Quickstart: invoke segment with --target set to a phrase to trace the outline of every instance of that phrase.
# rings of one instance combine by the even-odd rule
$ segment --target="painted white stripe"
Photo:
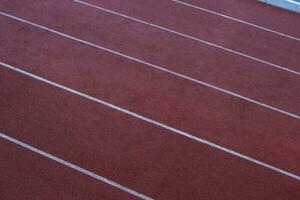
[[[170,0],[172,1],[179,4],[194,8],[198,10],[199,10],[216,15],[233,21],[248,25],[252,27],[276,34],[284,37],[298,41],[300,41],[300,38],[299,38],[282,33],[271,29],[254,24],[249,22],[245,21],[219,13],[202,7],[191,4],[177,0]]]
[[[88,45],[93,47],[125,58],[134,61],[148,66],[164,72],[170,74],[174,75],[181,78],[191,81],[198,84],[218,91],[238,98],[257,105],[285,115],[300,120],[300,116],[269,105],[255,100],[241,95],[233,92],[208,83],[193,78],[176,72],[159,66],[145,61],[137,58],[132,57],[128,55],[112,50],[96,44],[81,39],[49,28],[29,21],[20,18],[12,15],[1,12],[0,11],[0,15],[6,16],[8,17],[16,20],[39,28],[64,37],[69,39],[74,40],[83,44]]]
[[[47,158],[55,161],[63,165],[73,169],[79,172],[98,180],[128,193],[137,197],[141,199],[147,200],[151,200],[153,199],[149,197],[137,192],[122,185],[112,181],[104,177],[98,175],[92,172],[82,168],[69,162],[50,154],[18,140],[0,132],[0,137],[6,140],[23,147],[38,154]]]
[[[158,29],[184,37],[190,39],[194,40],[198,42],[203,43],[207,45],[212,46],[237,55],[253,60],[257,62],[265,64],[284,71],[287,72],[292,73],[296,75],[300,75],[300,72],[275,64],[271,62],[267,61],[248,55],[244,53],[239,52],[232,49],[221,46],[192,36],[182,33],[151,23],[132,17],[107,9],[91,4],[78,0],[72,0],[75,2],[92,7],[109,13],[113,14],[132,20]]]
[[[292,0],[285,0],[287,1],[295,4],[300,5],[300,3]]]
[[[92,101],[100,104],[128,115],[144,121],[154,125],[190,139],[227,153],[240,158],[256,164],[274,171],[275,172],[288,176],[299,181],[300,181],[300,176],[294,174],[289,172],[273,166],[240,153],[230,149],[211,142],[209,141],[180,130],[159,122],[157,121],[125,109],[118,106],[97,98],[60,84],[46,79],[31,73],[18,68],[0,61],[0,65],[4,67],[14,71],[25,75],[55,87],[63,90],[77,95]]]

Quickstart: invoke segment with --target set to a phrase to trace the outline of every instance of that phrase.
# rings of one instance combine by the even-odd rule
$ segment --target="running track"
[[[300,35],[300,16],[253,1],[228,0],[224,1],[186,0],[182,1],[172,0],[100,0],[29,0],[25,2],[14,0],[0,0],[0,145],[1,150],[0,181],[1,199],[196,199],[273,199],[300,200]]]

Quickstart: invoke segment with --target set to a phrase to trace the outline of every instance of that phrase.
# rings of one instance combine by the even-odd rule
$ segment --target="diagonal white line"
[[[0,132],[0,138],[4,139],[20,146],[36,153],[47,158],[55,161],[65,166],[73,169],[79,172],[98,180],[107,184],[114,187],[126,192],[137,197],[141,199],[147,200],[151,200],[153,199],[149,197],[135,191],[115,182],[108,179],[104,177],[98,175],[92,172],[82,168],[69,162],[43,151],[32,146],[22,142],[14,138]]]
[[[300,2],[297,2],[293,0],[285,0],[287,1],[295,4],[300,5]]]
[[[170,0],[172,1],[179,4],[194,8],[198,10],[199,10],[216,15],[230,20],[234,21],[251,26],[255,28],[263,30],[275,34],[291,39],[298,41],[300,41],[300,38],[299,38],[282,33],[271,29],[254,24],[249,22],[238,19],[233,17],[216,12],[202,7],[191,4],[177,0]]]
[[[263,162],[255,159],[243,154],[230,149],[211,142],[209,141],[180,130],[159,122],[159,121],[154,120],[136,113],[132,112],[128,110],[118,106],[97,98],[60,84],[46,79],[31,73],[18,68],[0,61],[0,65],[1,65],[5,68],[9,69],[22,74],[50,85],[68,92],[75,94],[84,98],[105,106],[123,113],[149,123],[157,126],[179,135],[183,136],[192,140],[209,146],[232,155],[248,161],[269,169],[273,171],[287,176],[300,181],[300,176],[294,174]]]
[[[232,49],[228,48],[209,42],[205,40],[194,37],[193,36],[178,32],[171,29],[167,28],[148,22],[132,17],[107,9],[88,3],[78,0],[72,0],[75,2],[88,6],[116,15],[135,21],[164,31],[175,34],[179,36],[194,40],[198,42],[203,43],[207,45],[212,46],[237,55],[253,60],[257,62],[265,64],[273,67],[296,75],[300,75],[300,72],[293,70],[289,68],[278,65],[271,62],[260,59],[237,51]]]
[[[174,75],[181,78],[191,81],[198,84],[218,91],[238,98],[252,103],[271,110],[285,115],[299,120],[300,116],[269,105],[241,95],[225,89],[219,87],[193,78],[176,72],[159,66],[145,61],[140,59],[136,58],[130,56],[104,47],[87,41],[67,34],[63,33],[47,27],[26,20],[0,11],[0,15],[2,15],[15,20],[37,27],[41,29],[61,36],[78,42],[105,51],[125,58],[148,66],[164,72],[170,74]]]

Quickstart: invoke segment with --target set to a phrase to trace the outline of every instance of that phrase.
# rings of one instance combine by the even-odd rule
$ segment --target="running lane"
[[[90,101],[11,71],[0,68],[1,78],[0,90],[2,107],[0,116],[1,124],[0,130],[5,133],[22,141],[77,165],[127,186],[156,199],[221,199],[227,200],[242,199],[286,199],[295,200],[300,198],[299,186],[300,182],[256,165],[179,136],[152,125],[112,110]],[[52,169],[51,161],[48,168],[43,164],[46,160],[33,155],[23,154],[19,147],[7,146],[1,139],[1,149],[8,153],[21,151],[21,155],[15,154],[18,164],[27,165],[26,160],[33,164],[33,170],[24,169],[14,166],[12,170],[16,169],[22,176],[37,177],[35,173],[43,173],[48,178],[48,183],[54,185],[60,185],[59,180],[49,176],[48,172],[60,175],[63,183],[68,181],[65,173],[74,173],[66,169],[60,173],[60,169]],[[4,166],[10,167],[9,157]],[[17,182],[20,177],[15,177],[10,181]],[[44,166],[36,169],[36,162]],[[22,181],[14,187],[22,187]],[[80,190],[88,190],[84,185]],[[4,183],[5,188],[10,183]],[[3,157],[7,157],[6,152]]]
[[[249,60],[199,43],[185,38],[178,37],[172,34],[157,30],[150,27],[115,16],[110,15],[88,7],[79,5],[71,1],[46,1],[44,6],[39,0],[40,3],[31,4],[27,4],[22,7],[25,10],[11,11],[26,18],[54,28],[61,31],[116,50],[146,61],[160,65],[172,70],[235,92],[296,114],[300,115],[300,106],[298,102],[300,101],[300,76],[284,72]],[[3,41],[7,47],[9,45],[17,49],[13,38],[15,33],[12,34],[10,29],[4,28],[2,29],[8,32],[3,33]],[[3,27],[10,26],[5,24],[5,17],[3,17]],[[58,7],[58,3],[65,6]],[[47,15],[42,14],[47,11]]]
[[[174,3],[179,2],[187,3],[189,4],[213,11],[251,23],[283,33],[295,37],[300,38],[299,19],[299,15],[295,13],[268,5],[267,4],[255,1],[247,1],[231,0],[225,1],[221,3],[217,0],[206,1],[204,0],[170,0],[174,2]]]
[[[260,64],[241,57],[230,54],[215,48],[200,44],[197,42],[176,36],[172,34],[154,29],[150,27],[115,16],[84,6],[79,5],[71,1],[47,1],[43,3],[27,4],[23,6],[23,10],[11,11],[11,8],[6,8],[12,13],[16,13],[26,18],[54,28],[70,34],[116,50],[146,61],[160,65],[172,70],[235,92],[296,114],[300,115],[300,106],[298,103],[300,100],[300,76],[295,75]],[[9,28],[5,36],[10,37],[14,37]],[[15,41],[5,37],[4,42],[11,41]],[[57,7],[60,3],[65,6]],[[47,11],[47,15],[42,14]],[[7,26],[3,22],[3,27]]]
[[[217,0],[212,0],[208,1],[204,0],[179,0],[179,1],[197,6],[217,12],[242,20],[264,27],[286,34],[299,38],[300,38],[299,15],[295,13],[274,7],[260,2],[248,0],[247,1],[233,0],[227,0],[221,2]]]
[[[128,2],[120,0],[109,1],[109,0],[100,1],[92,0],[84,0],[84,2],[88,2],[97,5],[140,19],[192,36],[210,42],[217,44],[254,57],[280,65],[284,67],[293,69],[299,72],[300,68],[299,64],[300,60],[298,56],[300,53],[300,36],[298,41],[255,28],[244,24],[238,23],[210,13],[204,12],[185,6],[175,3],[170,0],[157,1],[153,0],[135,0]],[[290,20],[300,23],[300,19],[299,16],[295,16]]]
[[[148,68],[143,65],[99,50],[61,37],[56,35],[35,29],[29,26],[4,19],[2,23],[8,22],[5,29],[13,32],[3,34],[14,37],[3,41],[4,50],[0,51],[0,59],[21,68],[87,93],[148,117],[214,142],[241,152],[263,161],[284,169],[300,174],[299,162],[300,162],[299,134],[300,126],[299,120],[280,114],[205,87],[200,86],[192,82],[180,79],[174,76]],[[15,47],[6,45],[8,41],[14,41]],[[22,35],[16,34],[20,31]],[[22,46],[16,44],[27,44]]]
[[[86,176],[55,162],[5,140],[0,137],[0,157],[1,161],[0,170],[0,181],[1,199],[5,200],[18,199],[26,199],[61,200],[72,199],[76,200],[89,199],[104,199],[108,200],[123,199],[137,199],[124,192]]]

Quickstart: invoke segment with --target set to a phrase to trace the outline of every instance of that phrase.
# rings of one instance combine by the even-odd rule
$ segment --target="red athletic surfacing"
[[[34,146],[156,199],[299,199],[299,181],[275,173],[263,168],[165,131],[62,91],[50,87],[10,71],[1,69],[2,74],[1,85],[3,112],[1,112],[1,131]],[[24,24],[1,17],[1,44],[0,57],[3,62],[7,62],[41,76],[121,106],[136,112],[230,148],[299,175],[299,136],[300,125],[298,120],[289,118],[186,81],[145,67],[141,65],[54,35]],[[0,6],[1,11],[43,24],[111,48],[117,49],[139,58],[148,60],[160,65],[170,66],[180,72],[194,74],[198,78],[209,77],[208,81],[283,108],[299,114],[299,77],[285,74],[257,64],[184,39],[143,26],[81,6],[71,1],[33,1],[20,7],[16,1],[7,1]],[[285,59],[285,50],[275,49],[282,58],[278,60],[283,63],[292,62],[298,70],[297,58]],[[217,69],[218,63],[214,59],[214,52],[217,52],[219,63],[224,62],[224,66],[232,67],[231,75],[225,70],[221,71]],[[291,42],[263,32],[268,39],[268,46],[279,40],[284,44]],[[6,190],[6,195],[16,192],[20,195],[33,195],[28,186],[25,190]],[[112,190],[111,195],[103,199],[125,199],[130,197],[116,197]],[[238,73],[243,64],[248,65],[245,75]],[[64,194],[66,200],[75,194],[66,190]],[[210,56],[197,56],[197,52],[201,53],[210,52]],[[293,51],[299,51],[299,46],[293,43]],[[193,49],[193,55],[187,59],[189,49]],[[163,5],[174,6],[171,2],[163,1]],[[201,77],[203,70],[212,75]],[[143,3],[136,2],[135,6],[143,7]],[[79,189],[78,195],[88,195]],[[175,22],[172,28],[180,28]],[[215,32],[222,32],[221,28],[216,28]],[[245,26],[234,25],[243,30]],[[240,82],[245,82],[245,87],[240,86]],[[38,172],[36,176],[44,180]],[[35,178],[31,184],[37,184]],[[247,77],[248,72],[254,75]],[[51,183],[46,182],[43,188]],[[290,89],[290,93],[282,94]],[[16,173],[22,173],[18,168]],[[7,182],[9,176],[4,176]]]

